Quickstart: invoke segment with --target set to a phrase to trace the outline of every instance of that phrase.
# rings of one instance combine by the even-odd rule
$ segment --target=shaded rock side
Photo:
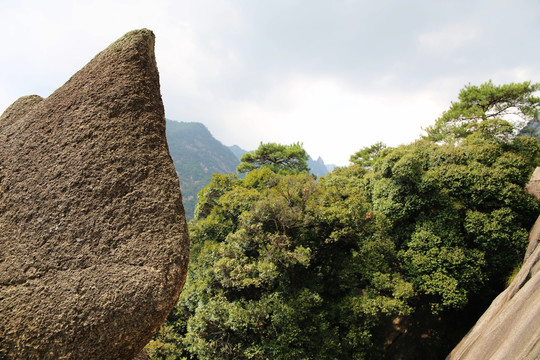
[[[529,246],[526,253],[523,266],[508,288],[497,297],[471,330],[456,347],[447,358],[447,360],[478,360],[485,359],[496,360],[517,359],[526,360],[540,360],[540,246],[538,246],[540,237],[540,216],[529,234]],[[526,188],[528,192],[540,198],[539,186],[540,174],[540,168],[537,168]]]
[[[176,302],[185,280],[189,254],[189,242],[179,184],[166,142],[164,111],[159,88],[159,77],[154,54],[154,34],[146,29],[128,33],[99,54],[65,84],[46,99],[37,96],[23,97],[10,106],[0,117],[0,268],[0,359],[131,359],[138,354],[164,320]]]

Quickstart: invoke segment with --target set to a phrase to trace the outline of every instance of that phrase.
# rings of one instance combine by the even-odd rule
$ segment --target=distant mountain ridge
[[[240,159],[243,154],[247,152],[247,151],[241,148],[237,145],[231,145],[233,146],[228,146],[228,147],[235,156],[239,159]]]
[[[325,176],[329,171],[322,158],[319,156],[317,160],[313,160],[310,156],[308,160],[308,165],[310,169],[311,173],[312,173],[317,176]]]

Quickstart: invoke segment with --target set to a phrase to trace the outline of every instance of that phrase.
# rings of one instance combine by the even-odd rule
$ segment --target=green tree
[[[529,137],[518,137],[501,141],[499,132],[485,131],[484,126],[480,126],[459,144],[440,145],[431,141],[422,140],[385,151],[373,164],[373,171],[366,175],[374,211],[383,214],[389,222],[389,234],[396,247],[403,278],[413,284],[416,296],[409,303],[414,310],[410,322],[416,326],[401,338],[413,342],[417,346],[432,349],[435,358],[445,355],[454,342],[432,342],[436,338],[449,338],[468,329],[457,329],[449,324],[467,323],[482,311],[504,287],[506,278],[521,260],[528,241],[527,234],[540,210],[538,202],[522,190],[534,168],[534,160],[539,152],[537,141]],[[428,341],[421,340],[421,333],[431,333]]]
[[[283,145],[275,143],[261,143],[257,150],[253,152],[246,153],[240,158],[241,163],[237,168],[238,173],[245,173],[253,170],[257,168],[266,167],[277,173],[295,173],[308,172],[309,168],[307,164],[308,156],[300,143],[296,143],[289,145]]]
[[[454,142],[467,136],[474,132],[478,124],[489,119],[495,119],[508,121],[519,130],[525,126],[532,118],[537,120],[540,109],[540,98],[534,95],[540,88],[540,83],[527,82],[506,84],[497,86],[490,81],[479,86],[469,85],[460,91],[457,102],[453,102],[450,107],[441,117],[437,119],[434,125],[427,128],[427,138],[436,141]]]
[[[205,214],[190,224],[192,254],[188,278],[177,307],[151,345],[155,358],[165,358],[166,354],[176,353],[189,359],[283,359],[376,358],[382,354],[383,336],[376,337],[380,321],[411,312],[406,300],[413,296],[412,284],[406,282],[395,270],[396,249],[384,231],[386,221],[373,212],[366,198],[362,177],[366,170],[355,166],[317,180],[307,173],[279,175],[264,167],[249,172],[244,180],[230,175],[216,175],[208,186],[200,192]],[[178,313],[187,315],[181,322],[174,318]]]
[[[370,169],[376,159],[387,146],[381,142],[378,142],[370,146],[363,148],[354,154],[350,158],[350,162],[354,164],[358,164],[365,168],[369,168]]]

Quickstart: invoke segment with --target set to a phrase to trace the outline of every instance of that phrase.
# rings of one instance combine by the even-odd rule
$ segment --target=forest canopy
[[[407,359],[437,359],[445,357],[504,286],[508,276],[521,261],[527,245],[528,231],[540,211],[540,204],[523,189],[539,159],[540,149],[536,137],[516,135],[515,124],[500,117],[507,109],[516,108],[528,119],[538,115],[537,83],[512,84],[498,87],[489,82],[478,87],[466,86],[459,98],[428,131],[427,137],[392,149],[380,143],[361,149],[351,157],[351,165],[317,179],[305,171],[301,146],[262,145],[256,152],[242,159],[247,176],[215,174],[209,184],[200,192],[195,219],[190,223],[191,261],[187,282],[176,307],[146,350],[153,359],[376,359],[399,357]],[[283,162],[265,162],[261,159],[287,158],[289,149],[300,160],[286,169]]]

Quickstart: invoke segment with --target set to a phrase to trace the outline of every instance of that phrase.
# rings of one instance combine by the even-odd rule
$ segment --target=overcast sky
[[[128,31],[144,27],[153,30],[156,36],[156,53],[166,117],[173,120],[202,122],[225,145],[238,145],[247,150],[255,149],[260,142],[301,143],[313,158],[322,157],[325,162],[346,165],[351,154],[378,141],[394,146],[415,140],[457,97],[459,90],[469,83],[477,85],[492,79],[497,84],[527,81],[540,82],[540,0],[408,0],[266,0],[253,0],[53,1],[0,0],[0,23],[3,31],[0,60],[0,113],[21,95],[36,94],[47,97],[104,48]]]

